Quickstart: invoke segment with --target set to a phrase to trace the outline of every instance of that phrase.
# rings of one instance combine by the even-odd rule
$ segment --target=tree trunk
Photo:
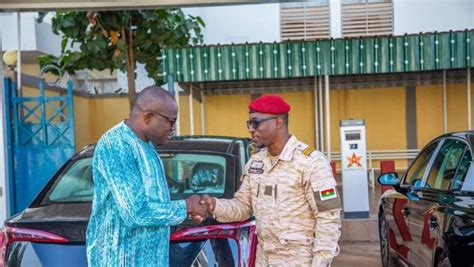
[[[135,82],[135,78],[136,62],[134,50],[134,42],[133,31],[130,26],[127,31],[127,33],[126,34],[124,29],[124,33],[127,39],[126,38],[127,47],[126,51],[127,63],[127,70],[128,90],[128,96],[130,109],[131,111],[133,107],[133,103],[136,93]]]

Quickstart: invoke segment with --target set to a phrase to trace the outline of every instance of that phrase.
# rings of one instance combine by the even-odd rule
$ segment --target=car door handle
[[[437,226],[438,228],[438,223],[436,217],[432,217],[429,219],[429,223],[430,227],[432,230],[436,228]]]
[[[401,212],[405,218],[409,216],[407,215],[410,215],[410,211],[408,207],[403,207],[403,210],[402,208]]]

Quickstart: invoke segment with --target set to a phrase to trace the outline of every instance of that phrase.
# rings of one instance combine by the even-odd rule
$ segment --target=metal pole
[[[193,98],[193,87],[191,84],[189,91],[189,107],[190,125],[190,134],[193,135],[194,135],[194,121]]]
[[[3,90],[5,90],[4,77],[3,60],[2,37],[2,30],[0,26],[0,90],[2,90],[0,93],[0,123],[1,127],[0,132],[0,225],[3,225],[3,223],[6,219],[9,213],[8,206],[8,198],[9,194],[8,189],[8,179],[9,175],[8,166],[8,145],[7,141],[6,132],[9,127],[6,123],[5,119],[7,115],[5,103],[6,103],[5,95]]]
[[[446,74],[446,70],[443,70],[443,119],[444,129],[444,133],[447,133],[448,129],[448,125],[447,110],[447,93]]]
[[[22,80],[21,82],[22,71],[21,64],[22,66],[21,55],[21,13],[17,11],[17,39],[18,43],[17,56],[17,84],[18,96],[21,97],[23,96],[22,91]]]
[[[176,103],[177,103],[178,109],[179,111],[179,89],[176,89],[175,91],[174,84],[174,78],[173,74],[168,74],[166,78],[167,80],[166,79],[168,86],[168,91],[173,95],[174,95]],[[176,126],[175,134],[178,136],[180,135],[180,124],[179,113],[175,124]]]
[[[74,119],[75,115],[74,110],[73,88],[73,84],[71,80],[70,79],[67,83],[67,96],[68,102],[67,100],[68,106],[68,120],[69,128],[70,128],[72,132],[71,136],[74,138],[75,136],[75,128]],[[74,143],[72,143],[73,149],[74,152],[76,148],[76,139]]]
[[[320,125],[319,129],[320,133],[320,140],[319,138],[321,152],[324,152],[324,128],[323,109],[323,100],[322,81],[322,77],[319,77],[319,98],[318,96],[319,102],[319,107],[318,105],[319,111],[319,125]]]
[[[471,113],[471,74],[470,67],[468,67],[467,70],[467,103],[468,121],[468,130],[472,130],[472,121],[471,123],[472,118]]]
[[[45,146],[49,146],[48,135],[46,119],[46,105],[44,89],[44,80],[41,80],[40,83],[40,100],[41,110],[40,108],[41,116],[41,125],[43,133],[44,143]]]
[[[319,126],[318,107],[318,101],[317,82],[317,76],[315,76],[314,79],[314,114],[315,132],[315,146],[317,150],[320,150],[319,141]]]
[[[329,161],[331,161],[331,145],[330,126],[330,104],[329,85],[329,76],[325,74],[325,106],[326,112],[325,110],[326,116],[326,136],[327,142],[326,140],[327,146],[327,156]]]
[[[204,94],[203,90],[200,91],[201,97],[201,134],[204,135],[206,134],[205,128],[205,111],[204,98]]]

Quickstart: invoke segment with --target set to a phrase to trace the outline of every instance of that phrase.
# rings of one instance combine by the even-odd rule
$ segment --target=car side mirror
[[[378,180],[379,184],[387,186],[392,186],[396,189],[400,186],[400,182],[398,176],[398,174],[394,172],[388,172],[390,173],[385,173],[380,175],[378,178]]]
[[[412,183],[412,190],[415,191],[419,191],[421,189],[422,179],[415,179]],[[425,185],[428,187],[429,189],[429,185]]]

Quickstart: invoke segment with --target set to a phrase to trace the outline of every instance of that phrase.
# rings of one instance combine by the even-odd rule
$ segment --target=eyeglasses
[[[173,127],[175,124],[178,118],[172,119],[167,116],[162,114],[159,112],[151,110],[146,110],[143,108],[137,105],[136,106],[137,108],[144,112],[150,112],[156,115],[158,115],[168,120],[170,124],[170,127]]]
[[[261,119],[254,119],[246,121],[247,127],[248,128],[252,127],[253,129],[257,129],[262,122],[270,120],[276,119],[279,117],[273,116],[271,117],[269,117]]]
[[[170,124],[170,127],[173,127],[175,124],[177,120],[177,118],[173,119],[169,118],[169,117],[162,114],[156,111],[151,110],[147,110],[149,111],[156,115],[158,115],[168,120]]]

